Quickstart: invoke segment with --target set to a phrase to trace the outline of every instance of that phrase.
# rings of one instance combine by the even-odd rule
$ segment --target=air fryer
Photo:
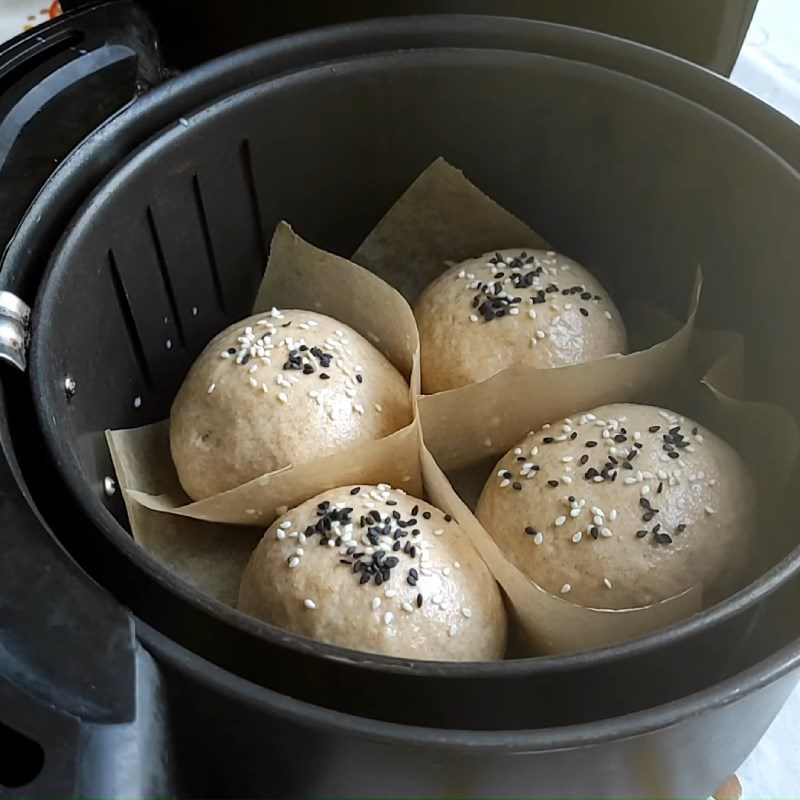
[[[672,262],[701,252],[714,302],[704,321],[774,346],[748,368],[748,390],[796,413],[800,404],[799,381],[786,373],[778,344],[798,336],[790,306],[796,211],[800,198],[797,134],[787,122],[715,77],[671,56],[599,34],[527,21],[451,15],[372,21],[266,42],[166,80],[154,32],[135,4],[113,1],[63,15],[5,48],[17,60],[2,94],[13,122],[17,109],[35,106],[34,124],[18,124],[3,166],[17,182],[3,181],[6,250],[0,274],[2,325],[0,523],[0,734],[16,756],[0,765],[0,781],[15,796],[532,796],[706,795],[744,759],[797,681],[797,628],[787,610],[797,600],[800,556],[791,549],[767,574],[732,599],[664,632],[592,653],[478,665],[441,665],[353,654],[281,633],[208,599],[159,566],[129,538],[121,498],[104,490],[111,468],[101,431],[161,419],[193,356],[220,327],[242,315],[263,268],[269,233],[283,216],[315,244],[347,255],[420,168],[443,153],[521,216],[540,219],[557,244],[591,248],[602,260],[618,242],[606,232],[623,230],[630,253],[655,251],[653,275],[666,276]],[[772,311],[744,304],[754,262]],[[548,204],[523,189],[517,176],[536,167]],[[151,328],[166,317],[179,346],[166,351]],[[490,122],[512,105],[522,125],[502,128]],[[42,103],[42,86],[67,86]],[[609,201],[598,207],[596,187],[605,187]],[[392,134],[383,127],[385,109],[392,109]],[[33,168],[12,170],[34,152]],[[77,76],[54,85],[43,75]],[[569,220],[554,213],[569,200]]]

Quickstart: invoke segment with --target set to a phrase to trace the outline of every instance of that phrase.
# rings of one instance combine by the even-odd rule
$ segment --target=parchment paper
[[[135,541],[167,568],[209,596],[235,606],[241,572],[261,534],[279,513],[325,490],[354,483],[388,483],[419,496],[422,492],[419,452],[419,428],[415,397],[419,390],[418,337],[411,310],[396,291],[368,271],[348,261],[318,249],[298,238],[284,222],[275,230],[267,270],[254,307],[255,312],[276,306],[307,309],[327,314],[353,327],[386,355],[408,380],[415,413],[412,424],[378,441],[365,443],[310,463],[284,467],[231,490],[198,502],[191,502],[181,487],[170,456],[168,420],[135,429],[107,432],[107,439]]]
[[[458,520],[506,593],[520,642],[533,654],[553,654],[583,650],[609,645],[660,630],[699,611],[702,606],[702,586],[695,586],[680,595],[650,606],[619,610],[585,608],[543,590],[510,563],[472,513],[484,483],[494,470],[496,455],[471,466],[446,474],[426,447],[422,456],[426,489],[432,501]],[[710,382],[714,377],[727,389],[735,390],[741,383],[741,339],[734,334],[712,331],[700,334],[694,365],[706,365],[703,375],[692,374],[692,368],[677,373],[680,377],[651,401],[691,417],[724,438],[737,449],[750,466],[758,486],[761,502],[767,504],[782,490],[797,459],[800,437],[791,415],[771,404],[747,402],[727,395]],[[442,429],[450,423],[452,436],[461,436],[460,419],[438,420]],[[764,517],[764,534],[769,534],[770,522]],[[520,439],[535,425],[525,426]],[[526,421],[531,420],[539,413],[535,410]],[[463,413],[480,413],[475,408]]]
[[[527,430],[578,410],[620,400],[631,400],[669,384],[686,359],[700,295],[701,280],[698,269],[684,325],[673,325],[663,339],[653,338],[642,314],[626,320],[631,341],[649,341],[650,347],[625,355],[612,355],[586,363],[555,369],[540,369],[525,366],[508,368],[482,382],[419,398],[419,411],[426,445],[444,471],[474,464],[490,454],[504,452],[522,437]],[[490,251],[512,248],[550,248],[544,238],[481,192],[458,170],[439,158],[421,174],[374,228],[352,258],[381,275],[413,302],[422,290],[451,264]]]

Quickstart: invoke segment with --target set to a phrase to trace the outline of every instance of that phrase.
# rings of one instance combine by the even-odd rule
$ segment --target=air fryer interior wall
[[[33,376],[41,395],[45,422],[55,414],[65,438],[54,440],[59,456],[79,454],[80,471],[67,471],[72,485],[96,508],[109,466],[98,433],[103,427],[137,424],[162,417],[193,355],[224,322],[242,315],[258,279],[265,240],[277,220],[286,216],[310,241],[347,254],[420,169],[440,153],[464,168],[485,190],[525,218],[533,220],[560,247],[619,281],[629,266],[647,260],[655,291],[677,310],[686,295],[674,264],[686,271],[700,258],[709,277],[707,322],[765,337],[790,335],[783,320],[777,333],[761,322],[759,311],[736,303],[748,281],[723,277],[732,264],[747,275],[751,258],[767,247],[777,280],[786,251],[786,217],[769,215],[751,199],[768,194],[787,215],[798,199],[794,176],[757,144],[692,104],[614,73],[544,57],[476,52],[386,56],[282,79],[220,103],[173,129],[139,156],[101,192],[70,234],[38,313]],[[766,359],[750,366],[757,393],[796,407],[796,385],[780,381]],[[734,244],[723,238],[747,212],[753,240]],[[76,379],[78,392],[69,402],[62,391],[67,373]],[[730,185],[731,163],[739,167],[736,186]],[[497,124],[513,107],[514,124]],[[603,154],[627,153],[622,164]],[[666,158],[672,167],[667,174],[657,165]],[[112,537],[121,532],[103,517]],[[84,307],[94,320],[71,312]],[[659,131],[674,130],[666,144]],[[687,197],[698,199],[686,215]],[[84,302],[88,286],[96,302]],[[166,350],[167,337],[181,345]],[[536,180],[520,182],[526,172]]]

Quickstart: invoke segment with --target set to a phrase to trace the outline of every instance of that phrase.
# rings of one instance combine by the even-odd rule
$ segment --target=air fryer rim
[[[399,740],[404,743],[452,751],[474,750],[504,752],[543,751],[576,748],[614,740],[633,738],[666,729],[696,715],[706,714],[744,698],[800,670],[800,638],[785,646],[757,664],[710,687],[673,701],[620,716],[563,726],[531,729],[485,730],[439,729],[373,719],[327,708],[279,693],[234,674],[181,647],[150,626],[136,619],[137,635],[153,654],[221,694],[262,708],[272,716],[307,722],[315,727],[325,727],[332,733],[358,733],[393,744]]]
[[[405,659],[362,653],[298,636],[257,620],[204,595],[178,578],[159,564],[134,542],[128,533],[93,495],[88,503],[85,483],[78,479],[81,470],[73,452],[59,437],[46,437],[60,465],[70,464],[74,468],[64,470],[67,483],[89,516],[132,561],[185,600],[244,632],[310,656],[349,661],[363,668],[430,676],[453,675],[476,678],[483,676],[534,675],[550,671],[568,671],[602,663],[612,663],[633,654],[662,648],[732,617],[762,601],[800,571],[800,547],[796,548],[757,580],[717,605],[658,632],[614,645],[580,653],[509,660],[498,662],[437,662]],[[123,177],[145,145],[132,153],[92,194],[87,202],[100,192],[110,190],[115,181]],[[316,64],[279,77],[266,77],[257,83],[230,93],[230,98],[318,68]],[[46,417],[40,398],[45,394],[34,379],[34,394],[37,411],[44,428]],[[56,253],[71,234],[80,216],[80,210],[64,233]],[[742,131],[754,144],[781,160],[779,156],[747,132]],[[40,375],[35,366],[38,349],[32,347],[31,375]],[[42,291],[37,297],[34,316],[38,321],[42,297]],[[51,257],[42,285],[46,284],[55,262]],[[725,125],[733,125],[728,120],[707,109]],[[217,98],[206,105],[216,104],[224,98]],[[362,61],[379,54],[358,57]],[[204,106],[193,113],[202,114]],[[786,168],[797,174],[787,163]]]

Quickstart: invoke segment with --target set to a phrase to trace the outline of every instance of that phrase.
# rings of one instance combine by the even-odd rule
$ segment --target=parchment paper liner
[[[680,595],[649,606],[619,610],[584,608],[542,589],[507,561],[489,534],[482,527],[472,512],[484,483],[492,471],[496,461],[508,448],[493,453],[489,461],[450,473],[451,481],[425,446],[422,455],[424,484],[431,501],[458,520],[506,593],[520,640],[533,654],[562,653],[605,646],[662,629],[702,609],[702,586],[695,586]],[[711,378],[735,392],[741,383],[741,339],[733,334],[713,331],[695,333],[698,340],[695,364],[709,364],[700,381],[687,366],[667,393],[641,398],[694,418],[732,444],[749,464],[758,485],[762,504],[779,494],[798,456],[798,429],[789,414],[774,405],[741,401],[728,395],[710,383]],[[577,411],[567,398],[562,409],[553,408],[553,420]],[[451,418],[451,435],[463,435],[460,420]],[[521,435],[508,446],[513,446],[531,429],[520,419]],[[613,402],[628,401],[623,386]],[[529,418],[539,424],[540,412],[533,408]],[[480,414],[479,408],[461,412]],[[770,523],[764,519],[764,529],[769,531]],[[443,431],[448,423],[439,419]]]
[[[409,380],[415,418],[410,425],[376,442],[368,442],[307,464],[285,467],[229,491],[192,503],[182,490],[170,456],[167,420],[135,429],[107,432],[107,439],[135,540],[163,563],[193,585],[224,602],[235,603],[240,574],[255,543],[282,506],[293,506],[324,490],[348,484],[388,482],[418,496],[422,491],[415,396],[419,389],[418,339],[412,313],[400,294],[371,273],[346,260],[317,249],[296,236],[284,222],[275,231],[267,270],[254,307],[254,313],[272,307],[303,308],[329,315],[353,327],[378,347]],[[260,526],[256,529],[242,529],[240,525]]]
[[[504,452],[522,437],[516,421],[522,416],[530,421],[526,431],[558,416],[555,409],[564,409],[564,397],[575,401],[564,413],[600,405],[616,398],[623,386],[628,400],[663,387],[686,358],[700,295],[700,278],[698,269],[685,323],[661,340],[652,338],[650,326],[635,328],[632,323],[641,317],[626,317],[630,340],[658,343],[627,355],[613,355],[581,364],[555,369],[542,369],[524,366],[508,368],[481,382],[419,399],[419,411],[426,444],[444,471],[467,466],[494,452]],[[460,171],[439,158],[419,176],[376,226],[352,258],[384,277],[412,303],[426,286],[446,269],[448,264],[488,252],[516,247],[550,249],[545,239],[475,187]],[[530,416],[531,398],[536,404],[538,415]]]

